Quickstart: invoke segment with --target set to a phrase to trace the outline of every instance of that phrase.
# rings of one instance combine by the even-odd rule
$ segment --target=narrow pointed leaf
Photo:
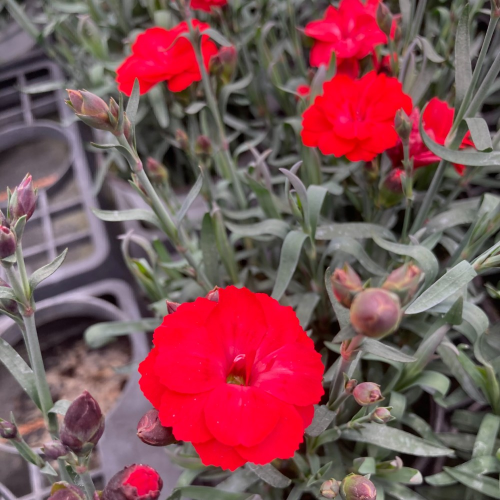
[[[143,209],[134,209],[118,211],[110,211],[97,209],[93,209],[93,213],[100,219],[104,221],[116,222],[129,221],[138,221],[136,220],[147,222],[161,229],[161,224],[157,216],[151,211]]]
[[[486,122],[483,118],[465,118],[465,122],[466,121],[471,134],[472,139],[477,150],[483,152],[488,152],[493,150],[493,147],[491,137],[488,126]]]
[[[186,197],[176,217],[177,226],[178,228],[180,224],[190,208],[200,193],[203,185],[203,175],[200,175]]]
[[[133,125],[136,119],[139,104],[140,96],[140,86],[139,79],[135,78],[132,91],[126,109],[126,114]]]
[[[63,263],[69,249],[65,249],[59,256],[50,263],[36,270],[29,279],[29,282],[31,291],[35,290],[38,285],[43,281],[51,276]]]
[[[276,488],[285,488],[291,484],[291,480],[279,472],[273,465],[269,464],[262,466],[249,463],[248,468],[257,475],[264,481],[270,485]]]

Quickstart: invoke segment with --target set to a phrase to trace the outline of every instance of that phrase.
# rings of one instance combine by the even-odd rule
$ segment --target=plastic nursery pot
[[[35,40],[23,30],[19,24],[13,19],[5,8],[0,13],[0,64],[4,64],[13,61],[17,60],[29,52],[36,44]],[[34,0],[28,0],[23,3],[23,7],[27,15],[32,19],[36,14],[38,9]]]
[[[37,209],[28,224],[23,239],[23,244],[27,267],[30,272],[51,261],[65,249],[69,249],[65,262],[57,274],[44,281],[37,293],[37,297],[46,297],[112,275],[113,266],[105,265],[110,252],[110,241],[103,224],[91,211],[100,204],[93,194],[91,174],[80,133],[72,112],[64,103],[65,95],[58,82],[63,82],[63,76],[58,67],[41,56],[35,61],[26,61],[16,66],[0,71],[0,208],[4,209],[6,204],[6,186],[13,188],[19,183],[27,172],[31,173],[39,190]],[[44,88],[44,92],[21,91],[34,86]]]
[[[140,315],[129,285],[117,280],[106,280],[37,303],[36,320],[51,389],[63,378],[67,378],[66,390],[73,391],[72,384],[78,385],[76,392],[87,388],[92,393],[92,387],[81,387],[78,378],[90,376],[95,384],[94,395],[106,413],[106,430],[97,448],[96,468],[91,472],[98,485],[107,481],[119,470],[132,463],[147,463],[159,471],[164,481],[166,492],[174,486],[180,472],[171,464],[162,450],[145,445],[136,436],[137,422],[151,406],[141,393],[138,382],[137,364],[144,359],[150,349],[145,333],[138,333],[121,338],[116,343],[104,348],[113,357],[96,363],[92,359],[97,351],[87,351],[81,356],[75,355],[75,341],[81,350],[83,331],[92,324],[109,321],[137,320]],[[33,500],[43,500],[49,493],[48,485],[38,469],[23,463],[14,448],[5,442],[0,441],[0,495],[10,500],[18,498]],[[26,396],[14,409],[9,397],[18,387],[8,373],[0,371],[0,397],[8,402],[9,408],[2,404],[0,417],[7,418],[11,409],[18,413],[26,408]],[[0,321],[0,336],[22,351],[22,337],[19,328],[9,319],[3,317]],[[113,377],[122,379],[122,386],[112,386],[109,391],[99,390],[99,386],[105,384]],[[34,419],[22,426],[28,430],[39,423]],[[115,371],[107,365],[116,361],[120,360]],[[123,372],[127,372],[128,378],[123,385]],[[69,363],[70,356],[75,356],[76,363]],[[89,369],[81,367],[79,363],[87,363]],[[115,396],[114,403],[110,401],[111,393]],[[64,398],[64,393],[53,398]],[[113,405],[107,412],[104,408]],[[2,495],[2,490],[9,492]]]

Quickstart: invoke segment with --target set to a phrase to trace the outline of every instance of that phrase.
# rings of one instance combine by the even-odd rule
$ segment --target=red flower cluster
[[[305,34],[315,40],[310,56],[310,65],[317,67],[323,64],[328,66],[332,53],[335,53],[337,58],[337,73],[357,77],[359,73],[359,60],[372,53],[375,46],[387,42],[387,37],[378,26],[375,15],[379,0],[369,0],[366,5],[359,0],[341,0],[338,9],[330,6],[327,10],[323,19],[309,23],[305,29]]]
[[[424,111],[422,118],[423,128],[432,139],[440,145],[444,145],[453,123],[454,111],[447,103],[437,98],[433,98],[428,104]],[[412,122],[412,129],[409,141],[410,143],[410,155],[413,159],[415,168],[426,166],[441,160],[424,145],[419,129],[420,117],[420,110],[415,107],[410,115]],[[400,140],[395,147],[388,150],[387,152],[395,167],[400,166],[403,159],[403,148]],[[467,133],[460,147],[474,147],[474,144],[470,138],[470,133]],[[464,169],[464,165],[454,165],[458,173],[462,176]]]
[[[145,395],[158,410],[162,425],[172,427],[174,435],[178,440],[191,441],[204,464],[234,470],[247,462],[266,464],[277,458],[286,459],[292,457],[303,439],[304,430],[313,419],[313,404],[318,403],[323,393],[322,378],[324,367],[312,342],[301,327],[292,308],[282,306],[275,300],[264,294],[255,294],[244,288],[229,287],[220,290],[218,303],[202,297],[193,303],[183,304],[172,314],[166,317],[154,336],[154,348],[138,370],[142,375],[140,386]]]
[[[213,6],[214,7],[221,7],[227,5],[227,0],[191,0],[190,7],[193,9],[197,9],[202,10],[206,12],[210,12]]]
[[[398,136],[394,127],[395,113],[402,108],[409,114],[412,109],[412,99],[403,93],[401,83],[395,78],[388,77],[383,74],[378,75],[373,71],[356,81],[345,75],[338,75],[324,85],[324,94],[316,98],[313,104],[303,114],[302,140],[306,146],[318,147],[324,155],[332,154],[337,157],[345,156],[351,161],[370,161],[381,153],[397,144]]]
[[[121,65],[117,70],[117,81],[119,85],[119,90],[128,95],[131,94],[135,79],[139,78],[141,95],[152,87],[162,81],[168,82],[168,89],[174,92],[179,92],[187,88],[194,82],[201,80],[201,74],[191,42],[187,38],[178,36],[189,31],[187,23],[183,22],[172,29],[152,28],[139,35],[132,47],[132,54]],[[205,66],[208,70],[210,60],[218,51],[217,46],[206,36],[202,36],[202,53]],[[193,26],[202,32],[209,29],[209,25],[193,19]]]

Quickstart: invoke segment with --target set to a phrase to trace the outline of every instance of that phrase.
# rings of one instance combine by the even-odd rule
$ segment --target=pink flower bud
[[[181,304],[173,302],[167,300],[166,302],[167,306],[167,310],[169,315],[174,313]]]
[[[141,441],[142,441],[146,444],[153,446],[166,446],[175,443],[176,440],[172,433],[172,429],[167,427],[163,427],[159,419],[159,413],[155,408],[147,412],[140,420],[137,427],[137,435]]]
[[[210,155],[212,152],[212,145],[210,139],[205,135],[200,135],[197,139],[195,145],[195,153],[198,155]]]
[[[60,437],[62,443],[78,455],[82,456],[87,455],[98,442],[104,432],[105,422],[100,408],[96,400],[85,390],[79,397],[72,402],[67,411],[61,428]]]
[[[10,199],[9,208],[9,213],[13,220],[16,220],[26,215],[26,220],[29,220],[33,214],[36,206],[37,196],[37,190],[33,187],[32,176],[28,174],[19,185],[15,189]]]
[[[217,285],[214,289],[209,292],[208,293],[206,296],[207,299],[211,301],[218,302],[219,300],[219,288]]]
[[[49,498],[49,500],[87,500],[87,498],[83,491],[77,486],[76,486],[63,481],[53,484],[52,486]]]
[[[340,492],[340,487],[341,483],[335,479],[331,479],[326,481],[321,485],[320,489],[320,493],[322,497],[329,499],[333,499],[338,497]]]
[[[92,93],[84,90],[79,91],[68,89],[69,100],[66,102],[75,112],[78,117],[85,123],[91,127],[102,130],[113,132],[116,126],[116,120],[112,118],[110,110],[104,100]]]
[[[422,271],[417,266],[405,264],[392,272],[390,274],[382,286],[382,288],[398,295],[403,305],[407,304],[414,296],[418,289],[422,275]]]
[[[384,398],[381,393],[379,385],[371,382],[366,382],[359,384],[355,387],[353,392],[353,396],[357,403],[362,406],[368,406],[375,403],[383,400]]]
[[[375,423],[382,424],[392,421],[395,417],[392,416],[389,409],[384,407],[379,407],[372,413],[371,417],[371,421]]]
[[[124,468],[114,476],[112,478],[103,491],[102,496],[102,500],[156,500],[159,496],[163,485],[163,481],[157,472],[152,468],[146,465],[135,464]]]
[[[216,55],[211,58],[210,63],[210,72],[215,75],[221,78],[223,84],[226,84],[230,82],[236,68],[237,60],[237,52],[234,46],[222,47]]]
[[[342,499],[345,500],[375,500],[377,495],[375,486],[367,477],[355,474],[348,474],[342,482],[340,490]]]
[[[59,441],[52,441],[43,445],[42,450],[47,459],[51,460],[55,460],[68,454],[69,453],[69,449]]]
[[[384,179],[380,187],[379,198],[379,204],[387,208],[391,207],[399,203],[404,198],[403,181],[405,174],[404,170],[400,168],[396,168],[391,170]]]
[[[5,420],[0,419],[0,436],[4,439],[10,440],[17,439],[19,436],[18,430],[16,425],[15,424]]]
[[[356,293],[360,292],[362,289],[362,283],[359,276],[348,263],[345,263],[343,267],[335,269],[331,277],[331,282],[334,294],[339,302],[346,307],[351,307],[352,302]]]
[[[180,148],[184,151],[189,151],[189,139],[185,131],[181,129],[177,129],[175,134],[175,138],[178,143]]]
[[[17,304],[15,300],[7,299],[1,299],[0,302],[0,309],[3,309],[9,313],[14,315],[18,313],[18,308]],[[9,284],[2,279],[0,277],[0,286],[3,287],[7,288],[11,288]]]
[[[17,242],[15,234],[8,228],[4,226],[0,226],[0,259],[4,259],[14,254],[17,246]]]
[[[399,327],[402,317],[401,304],[398,296],[386,290],[379,288],[370,288],[363,291],[356,295],[352,303],[350,313],[351,324],[356,332],[371,338],[381,338],[395,332]]]
[[[301,97],[305,98],[309,97],[311,90],[309,85],[301,84],[296,89],[297,95],[298,93]]]
[[[152,183],[161,185],[167,183],[169,178],[168,171],[166,167],[161,163],[152,157],[148,157],[145,165],[147,174]]]
[[[120,109],[118,104],[111,96],[109,107],[113,119],[112,121],[113,127],[112,131],[114,135],[118,136],[122,133],[130,144],[132,144],[132,126],[130,121],[125,112],[123,112],[123,121],[122,130],[119,130],[118,124],[119,124],[120,113]]]

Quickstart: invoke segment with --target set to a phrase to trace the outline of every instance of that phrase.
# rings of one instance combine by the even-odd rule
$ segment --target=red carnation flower
[[[183,22],[172,29],[152,28],[139,35],[132,47],[132,54],[121,65],[117,70],[117,81],[119,85],[119,90],[128,95],[131,94],[135,79],[138,78],[140,83],[140,91],[142,95],[159,82],[166,81],[170,91],[179,92],[187,88],[193,83],[201,80],[201,75],[191,42],[185,37],[178,36],[189,31],[187,23]],[[208,70],[210,60],[218,51],[215,43],[210,40],[208,36],[202,36],[202,52],[205,66]],[[208,24],[193,20],[193,26],[198,28],[202,32],[210,28]]]
[[[309,23],[305,29],[305,34],[315,40],[310,56],[310,64],[316,67],[329,64],[333,52],[337,56],[337,74],[346,74],[353,77],[357,77],[359,73],[359,60],[370,54],[376,45],[386,43],[387,38],[378,25],[375,18],[376,6],[380,3],[371,1],[366,5],[359,0],[341,0],[338,9],[330,6],[327,10],[323,19]]]
[[[440,145],[444,145],[453,123],[454,111],[447,103],[437,98],[433,98],[428,104],[423,114],[422,121],[424,129],[431,138]],[[412,121],[412,129],[409,140],[410,146],[410,155],[413,159],[415,168],[426,166],[440,161],[440,158],[432,153],[425,145],[420,134],[419,128],[420,118],[420,110],[415,107],[409,116]],[[400,166],[404,156],[401,141],[398,141],[397,145],[387,151],[395,167]],[[474,147],[469,131],[464,138],[460,147]],[[457,172],[462,175],[465,168],[464,165],[454,165]]]
[[[206,12],[210,12],[213,6],[214,7],[221,7],[227,5],[227,0],[191,0],[190,7],[193,9],[197,9],[202,10]]]
[[[351,161],[370,161],[381,153],[397,144],[398,136],[394,127],[395,114],[401,107],[409,114],[412,108],[412,99],[403,93],[401,83],[395,78],[388,77],[383,74],[378,75],[373,71],[356,81],[345,75],[338,75],[324,85],[324,94],[316,98],[313,104],[303,113],[303,123],[302,138],[304,145],[319,148],[324,155],[332,154],[337,157],[345,156]]]
[[[163,324],[155,331],[154,340],[155,347],[138,369],[142,375],[140,386],[145,395],[158,410],[162,425],[173,428],[175,439],[192,442],[203,463],[233,470],[248,462],[266,464],[277,458],[287,459],[293,456],[303,439],[304,429],[313,421],[313,404],[318,403],[323,393],[322,378],[324,367],[311,339],[306,335],[292,309],[281,305],[275,300],[264,294],[255,294],[244,288],[229,287],[219,290],[219,301],[215,302],[204,298],[180,306],[174,314],[165,317]]]
[[[112,477],[102,493],[102,500],[156,500],[160,495],[163,485],[163,481],[157,472],[152,468],[146,465],[138,464],[134,464],[126,467]]]

